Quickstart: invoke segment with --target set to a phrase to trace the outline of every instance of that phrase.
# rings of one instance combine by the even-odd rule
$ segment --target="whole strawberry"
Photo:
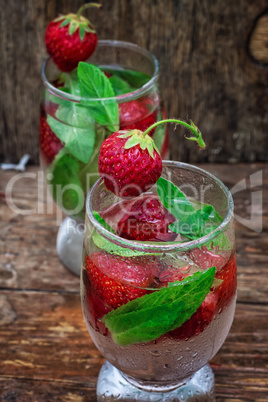
[[[174,216],[165,208],[157,196],[147,195],[140,198],[131,205],[129,209],[124,215],[118,223],[117,230],[117,234],[121,237],[131,240],[145,241],[149,240],[156,241],[173,241],[177,235],[177,234],[171,231],[168,226],[176,220]],[[126,211],[127,207],[124,208]]]
[[[113,133],[101,144],[99,159],[99,172],[101,177],[103,177],[106,187],[120,197],[135,197],[146,191],[154,185],[160,176],[162,171],[162,160],[152,138],[145,132],[138,130],[124,130]]]
[[[101,251],[92,253],[90,257],[86,255],[85,264],[87,273],[95,292],[98,295],[108,308],[116,308],[128,302],[144,295],[149,292],[145,288],[150,286],[157,269],[157,263],[142,257],[129,258],[125,258],[118,256],[114,256]]]
[[[191,120],[190,125],[182,120],[172,119],[165,119],[154,123],[144,131],[136,129],[130,130],[123,130],[115,132],[106,139],[101,145],[99,159],[98,158],[100,176],[103,178],[106,188],[115,194],[120,197],[135,197],[150,189],[157,181],[161,175],[162,171],[162,161],[159,151],[149,133],[161,124],[171,123],[180,124],[189,129],[195,135],[192,137],[185,137],[189,140],[197,142],[200,148],[206,148],[200,131]]]
[[[96,32],[89,20],[80,15],[84,9],[91,6],[97,7],[101,7],[101,5],[96,3],[87,3],[79,9],[77,14],[72,13],[56,18],[49,23],[46,29],[45,36],[45,43],[48,53],[61,71],[65,72],[69,72],[76,68],[79,62],[87,60],[95,50],[98,39]]]

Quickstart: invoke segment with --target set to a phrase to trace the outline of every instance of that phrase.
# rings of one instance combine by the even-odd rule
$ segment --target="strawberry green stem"
[[[86,8],[93,7],[101,8],[102,6],[102,4],[96,3],[86,3],[80,7],[77,13],[77,18],[79,19],[82,13]]]
[[[196,141],[197,142],[199,147],[202,149],[206,147],[205,143],[202,137],[202,135],[200,131],[191,120],[191,124],[189,124],[181,120],[173,119],[166,119],[157,122],[153,124],[143,132],[143,137],[145,137],[150,131],[156,127],[161,124],[169,123],[173,123],[182,125],[191,131],[194,135],[194,137],[187,137],[185,138],[189,140]]]

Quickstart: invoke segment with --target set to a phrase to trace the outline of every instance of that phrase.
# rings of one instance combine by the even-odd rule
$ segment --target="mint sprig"
[[[95,123],[90,116],[87,110],[79,104],[76,104],[72,102],[66,102],[59,107],[56,112],[56,119],[48,115],[47,117],[47,121],[51,129],[62,142],[64,142],[66,149],[79,160],[85,163],[89,161],[93,153],[95,140]]]
[[[157,190],[159,197],[165,208],[173,214],[177,221],[169,225],[170,230],[183,236],[191,240],[195,240],[204,236],[212,232],[222,223],[223,219],[213,206],[209,204],[195,203],[190,200],[186,196],[180,189],[167,179],[160,177],[157,182]],[[220,232],[213,240],[212,248],[218,246],[222,249],[227,249],[230,247],[230,243],[225,234]]]
[[[99,68],[91,64],[84,62],[79,62],[77,73],[80,86],[81,96],[82,98],[81,103],[89,108],[89,112],[94,119],[100,124],[107,127],[107,129],[113,132],[119,130],[119,112],[117,103],[114,98],[115,94],[109,80]],[[92,99],[98,99],[97,102]],[[112,99],[105,99],[110,98]]]
[[[107,239],[101,234],[96,230],[94,230],[92,234],[92,240],[96,246],[100,249],[104,250],[109,253],[125,257],[139,256],[144,255],[148,255],[148,253],[142,251],[138,251],[134,249],[133,250],[127,247],[122,247],[120,246],[115,244]],[[102,226],[110,232],[114,234],[115,234],[115,232],[99,214],[98,212],[94,211],[93,212],[94,216]]]
[[[135,343],[149,342],[156,339],[167,332],[175,329],[179,327],[191,317],[202,303],[212,286],[215,274],[216,268],[212,267],[205,271],[197,272],[193,275],[179,282],[174,282],[167,288],[163,288],[129,302],[105,315],[102,320],[111,333],[113,338],[116,343],[123,346]]]
[[[75,218],[84,219],[84,193],[78,175],[80,168],[80,164],[64,147],[56,157],[49,169],[48,173],[49,173],[47,182],[52,193],[52,196],[55,201],[63,210],[66,214]]]

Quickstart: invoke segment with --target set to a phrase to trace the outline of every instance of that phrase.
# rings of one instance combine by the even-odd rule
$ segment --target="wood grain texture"
[[[0,354],[0,400],[7,402],[45,402],[54,400],[72,402],[96,402],[96,378],[104,360],[92,342],[83,320],[80,302],[79,287],[79,279],[63,267],[57,256],[55,244],[57,231],[56,220],[57,212],[43,195],[43,183],[36,180],[41,173],[38,167],[32,167],[27,170],[28,177],[11,172],[0,172]],[[267,401],[268,397],[268,279],[267,275],[268,257],[268,164],[239,164],[232,166],[224,164],[205,164],[199,166],[214,173],[231,189],[245,178],[248,189],[233,193],[236,214],[249,220],[252,191],[262,191],[263,209],[262,232],[256,232],[236,222],[236,231],[238,270],[238,299],[235,317],[231,330],[223,346],[211,362],[215,374],[217,402]],[[20,211],[12,211],[6,197],[7,186],[16,178],[12,193],[14,204]],[[252,175],[262,171],[262,183],[251,189]],[[37,209],[35,213],[25,216],[22,211]],[[39,207],[43,213],[37,213]]]
[[[131,41],[148,49],[155,54],[160,63],[162,96],[169,117],[191,118],[200,128],[204,135],[209,150],[201,153],[193,151],[192,144],[182,140],[183,129],[177,134],[170,128],[171,155],[172,159],[194,162],[218,162],[265,161],[268,157],[267,151],[268,143],[267,135],[268,119],[266,108],[268,103],[267,86],[268,79],[267,54],[267,4],[265,0],[254,2],[247,0],[216,2],[212,0],[169,0],[165,1],[157,0],[146,1],[140,0],[104,0],[102,11],[91,10],[86,13],[95,23],[100,39],[115,39]],[[43,37],[47,23],[57,15],[78,9],[82,0],[23,0],[17,1],[11,0],[2,9],[0,17],[1,52],[0,67],[0,78],[2,94],[0,101],[1,114],[0,125],[0,160],[16,162],[25,153],[30,153],[32,163],[38,163],[38,106],[41,87],[40,68],[46,54]]]

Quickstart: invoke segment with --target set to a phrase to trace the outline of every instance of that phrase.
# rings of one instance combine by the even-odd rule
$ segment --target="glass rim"
[[[198,239],[184,242],[174,242],[170,243],[160,242],[152,242],[148,241],[144,242],[124,239],[110,232],[101,225],[95,217],[92,209],[91,202],[94,192],[104,180],[101,178],[95,183],[87,195],[86,204],[86,213],[93,227],[105,238],[115,244],[125,248],[129,248],[138,252],[153,253],[161,252],[161,253],[177,251],[180,252],[186,251],[201,246],[214,239],[219,233],[224,231],[232,219],[233,215],[234,207],[233,199],[230,190],[222,183],[223,182],[211,173],[203,169],[187,163],[172,161],[163,161],[163,167],[176,166],[185,170],[190,170],[205,175],[214,181],[222,190],[225,194],[228,202],[228,210],[221,224],[215,229],[208,234]]]
[[[147,93],[156,83],[158,79],[159,73],[159,65],[158,61],[154,55],[150,51],[135,44],[130,42],[114,40],[99,40],[97,46],[97,47],[101,47],[105,46],[126,48],[128,49],[137,50],[152,60],[154,67],[154,73],[148,82],[139,88],[129,93],[108,98],[90,98],[91,102],[103,101],[116,100],[118,103],[128,101],[136,98]],[[45,73],[46,67],[49,61],[52,60],[51,57],[48,57],[43,64],[41,68],[41,77],[44,85],[51,94],[61,98],[65,100],[73,101],[79,103],[83,100],[89,100],[88,98],[84,98],[76,95],[68,94],[53,86],[48,80]]]

